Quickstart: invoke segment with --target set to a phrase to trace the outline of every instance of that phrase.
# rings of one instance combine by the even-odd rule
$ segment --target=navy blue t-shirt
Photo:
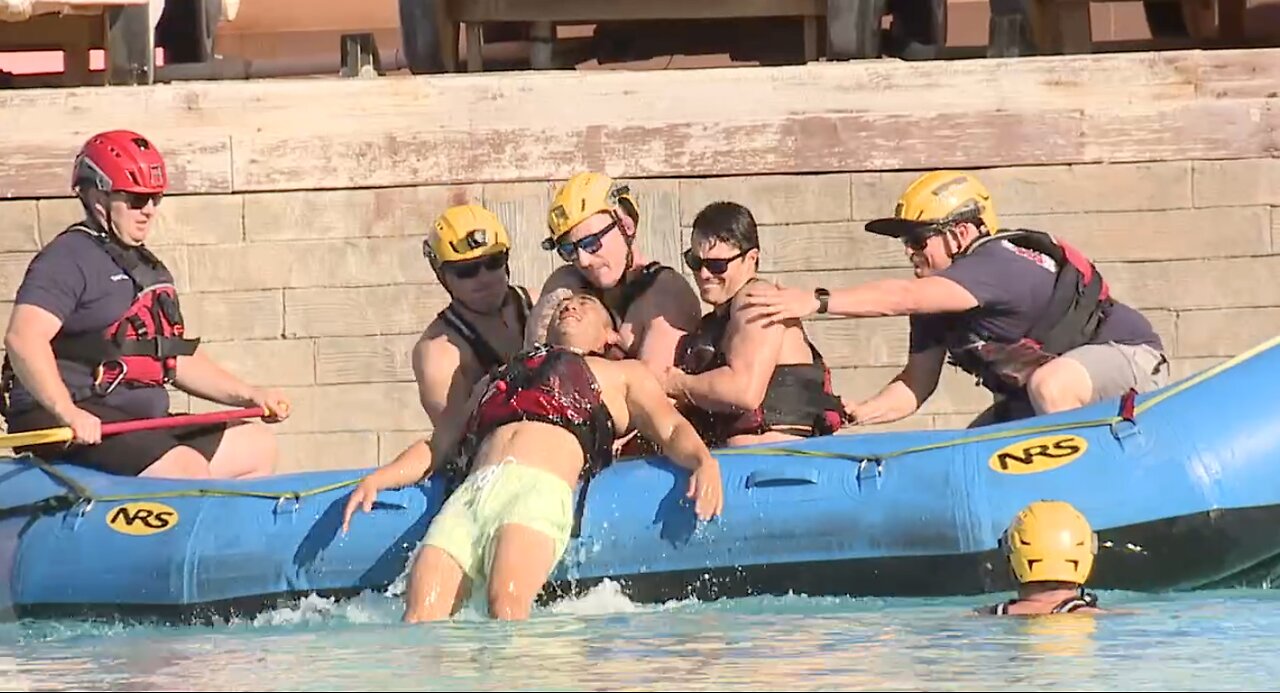
[[[40,307],[62,320],[61,336],[101,332],[118,320],[129,309],[135,294],[135,286],[125,271],[116,264],[96,240],[84,232],[72,231],[62,233],[45,246],[30,263],[15,298],[15,305],[27,304]],[[100,401],[139,418],[158,417],[168,413],[169,394],[164,387],[129,388],[121,385]],[[69,389],[86,388],[92,385],[92,368],[86,364],[59,359],[59,370]],[[16,377],[9,403],[16,414],[39,405]]]
[[[943,344],[946,332],[954,327],[984,333],[995,341],[1016,341],[1028,333],[1043,312],[1051,296],[1056,277],[1056,264],[1052,258],[1002,240],[992,240],[981,245],[969,254],[956,259],[950,267],[936,274],[956,282],[970,292],[978,302],[977,307],[963,313],[932,315],[913,315],[910,319],[910,353],[918,353]],[[1146,344],[1163,351],[1162,342],[1147,318],[1128,305],[1115,301],[1108,315],[1090,343],[1114,342],[1129,345]]]

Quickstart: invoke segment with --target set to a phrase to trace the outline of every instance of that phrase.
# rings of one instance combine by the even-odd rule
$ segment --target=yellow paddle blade
[[[26,432],[0,435],[0,449],[10,449],[25,446],[69,441],[74,437],[71,427],[57,427],[59,428],[44,429]]]

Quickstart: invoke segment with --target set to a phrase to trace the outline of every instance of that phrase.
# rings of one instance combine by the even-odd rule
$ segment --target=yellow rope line
[[[862,455],[790,448],[785,447],[752,449],[747,448],[716,450],[715,455],[756,455],[771,456],[775,455],[819,457],[860,461],[874,461],[973,443],[1061,431],[1112,425],[1125,420],[1118,415],[1110,418],[1026,427],[1003,431],[985,433],[878,454],[866,454]],[[1135,417],[1170,398],[1251,358],[1280,344],[1279,335],[1151,397],[1135,407],[1134,412]]]
[[[859,461],[875,461],[973,443],[1069,430],[1113,425],[1125,419],[1117,415],[1108,418],[1025,427],[1010,430],[984,433],[877,454],[853,454],[783,447],[754,449],[746,448],[715,450],[716,456],[737,455],[783,456],[815,457]],[[25,459],[64,485],[80,500],[110,502],[189,497],[247,497],[269,499],[280,501],[288,498],[299,499],[358,484],[360,479],[342,481],[302,491],[269,492],[227,489],[187,489],[164,492],[98,496],[78,482],[51,465],[28,453],[13,459]],[[1135,416],[1204,381],[1215,376],[1280,344],[1279,335],[1151,397],[1135,407]]]
[[[279,501],[287,499],[299,499],[358,484],[360,479],[352,479],[325,485],[301,491],[288,491],[274,492],[228,489],[194,488],[161,492],[106,495],[97,495],[53,465],[26,453],[17,459],[26,459],[32,464],[67,487],[77,500],[99,502],[114,502],[199,497],[241,497],[260,498]]]

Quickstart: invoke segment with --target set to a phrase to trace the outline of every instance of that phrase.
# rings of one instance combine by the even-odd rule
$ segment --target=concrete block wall
[[[495,184],[172,196],[164,200],[152,247],[176,272],[189,324],[220,362],[253,383],[283,387],[294,398],[295,415],[279,427],[284,453],[280,471],[373,466],[387,461],[428,427],[414,388],[409,351],[418,334],[448,300],[421,254],[421,241],[432,218],[448,204],[476,200],[496,211],[514,235],[513,280],[537,286],[560,261],[537,246],[544,234],[543,217],[556,181]],[[1162,335],[1178,376],[1212,365],[1280,332],[1280,256],[1274,252],[1280,201],[1280,162],[1270,159],[998,168],[978,171],[994,194],[1003,226],[1029,226],[1062,235],[1097,260],[1118,298],[1145,311]],[[686,271],[679,259],[696,211],[709,202],[726,198],[749,205],[761,226],[762,270],[767,277],[795,286],[843,286],[880,277],[911,276],[900,244],[864,233],[861,223],[891,211],[898,194],[915,173],[895,172],[632,180],[643,211],[641,244],[649,255]],[[897,372],[906,357],[906,318],[860,320],[814,319],[808,329],[833,368],[837,388],[846,399],[870,397]],[[80,215],[73,199],[0,200],[0,317],[6,320],[25,267],[38,248]],[[991,400],[967,375],[949,368],[938,391],[918,415],[884,429],[962,427]],[[175,411],[211,408],[177,393]]]

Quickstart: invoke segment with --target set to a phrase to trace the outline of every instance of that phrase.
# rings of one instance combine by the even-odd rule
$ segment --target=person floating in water
[[[1091,573],[1098,545],[1097,536],[1084,516],[1070,504],[1063,501],[1042,500],[1031,503],[1019,512],[999,541],[1018,584],[1018,598],[978,609],[978,613],[989,615],[1031,615],[1085,612],[1101,612],[1096,595],[1085,591],[1084,586]]]

